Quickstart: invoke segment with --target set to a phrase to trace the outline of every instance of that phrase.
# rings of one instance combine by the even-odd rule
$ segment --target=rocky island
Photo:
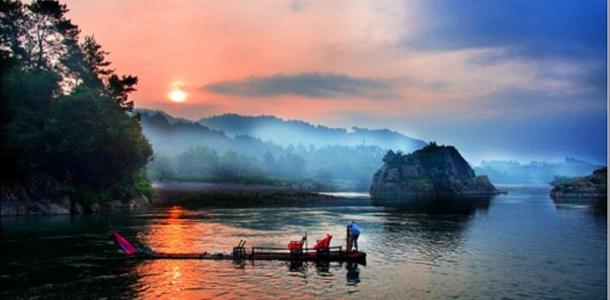
[[[592,175],[583,177],[571,178],[559,177],[554,180],[551,184],[553,188],[550,193],[552,198],[556,200],[561,199],[605,199],[607,196],[607,166],[594,171]]]
[[[451,196],[487,196],[500,193],[486,176],[476,176],[473,170],[454,146],[437,145],[433,142],[423,148],[407,155],[398,152],[388,151],[383,159],[384,164],[374,175],[372,184],[370,188],[370,193],[373,198],[422,197]]]

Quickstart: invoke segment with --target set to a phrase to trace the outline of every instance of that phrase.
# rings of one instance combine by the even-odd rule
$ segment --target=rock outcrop
[[[43,175],[37,175],[23,182],[16,183],[2,182],[0,185],[0,216],[27,216],[50,215],[61,215],[87,213],[97,213],[103,211],[109,211],[135,209],[152,203],[147,197],[141,196],[122,201],[118,200],[109,202],[102,205],[98,203],[90,203],[87,205],[82,205],[70,197],[61,187],[61,183],[57,180],[49,176]]]
[[[71,208],[71,198],[61,192],[60,183],[52,177],[41,175],[33,177],[25,183],[19,184],[12,184],[4,182],[1,184],[0,201],[0,215],[5,216],[18,215],[22,216],[31,215],[47,215],[70,214]]]
[[[375,198],[389,198],[415,196],[422,196],[426,197],[433,196],[486,196],[500,193],[486,176],[476,176],[473,170],[454,146],[440,146],[432,142],[423,148],[407,155],[388,151],[383,159],[384,165],[375,173],[370,190],[371,196]]]
[[[552,182],[553,188],[550,193],[553,199],[580,198],[585,199],[592,198],[590,199],[599,198],[603,199],[607,197],[607,167],[606,167],[595,170],[591,176],[575,178],[558,178]]]

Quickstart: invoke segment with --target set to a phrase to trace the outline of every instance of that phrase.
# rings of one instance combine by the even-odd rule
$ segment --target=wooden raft
[[[355,262],[361,264],[366,264],[366,253],[357,251],[347,252],[340,247],[331,247],[322,251],[308,248],[302,249],[302,251],[290,251],[284,248],[256,247],[252,247],[250,252],[243,251],[236,246],[232,254],[224,254],[218,253],[214,254],[205,252],[203,253],[165,253],[161,252],[141,253],[134,256],[144,259],[198,259],[221,260],[273,260],[296,261],[318,261],[341,262]]]

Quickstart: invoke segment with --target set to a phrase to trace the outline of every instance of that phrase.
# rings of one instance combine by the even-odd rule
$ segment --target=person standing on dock
[[[357,225],[355,221],[351,221],[351,223],[347,226],[348,232],[348,237],[349,241],[348,246],[348,251],[352,251],[355,247],[355,251],[358,251],[358,244],[357,242],[360,232],[359,226]]]

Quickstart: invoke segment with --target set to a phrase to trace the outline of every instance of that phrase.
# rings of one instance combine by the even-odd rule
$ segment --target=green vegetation
[[[382,158],[388,150],[375,144],[370,144],[370,140],[360,140],[360,144],[352,145],[340,145],[340,139],[330,134],[323,127],[319,133],[317,127],[306,125],[308,130],[287,125],[296,124],[293,120],[284,125],[272,123],[278,126],[265,127],[267,117],[253,118],[259,121],[240,129],[242,133],[233,136],[216,128],[210,128],[196,122],[173,117],[160,111],[139,110],[144,132],[155,150],[156,156],[149,169],[153,180],[171,179],[209,181],[224,178],[232,182],[271,181],[275,182],[300,181],[326,182],[338,186],[343,190],[367,191],[370,186],[372,176],[379,167]],[[279,144],[272,141],[244,134],[254,132],[256,127],[261,132],[293,132],[293,138],[300,137],[304,143],[292,144]],[[392,139],[378,136],[372,141],[385,141],[380,144],[392,144]],[[197,156],[193,151],[196,146],[204,146],[216,153],[199,150]],[[239,124],[245,117],[235,116],[228,119]],[[398,149],[408,149],[405,143],[396,143],[404,145]],[[229,164],[234,166],[227,168],[217,165]],[[315,145],[323,140],[327,142],[323,145]],[[232,154],[221,161],[225,153]],[[179,161],[189,161],[193,163],[184,164]],[[239,167],[238,160],[245,166]],[[194,155],[199,157],[193,162]],[[235,162],[229,162],[231,156]]]
[[[261,184],[278,185],[289,185],[308,186],[313,189],[327,190],[334,188],[327,180],[309,177],[305,170],[305,160],[298,155],[290,153],[280,156],[277,160],[271,152],[267,152],[260,161],[253,157],[230,150],[220,154],[215,150],[206,146],[192,146],[181,154],[171,157],[159,154],[147,165],[147,175],[150,179],[158,181],[164,180],[193,181],[219,183]]]
[[[422,191],[431,190],[434,188],[434,183],[432,179],[426,176],[427,177],[412,177],[404,178],[401,180],[401,184],[403,184],[407,187],[411,189]]]
[[[152,148],[143,134],[138,119],[129,115],[134,103],[128,99],[128,94],[136,89],[137,77],[128,75],[119,75],[109,68],[110,62],[105,59],[106,53],[93,37],[85,37],[83,43],[79,42],[79,28],[66,18],[67,7],[55,1],[34,1],[30,4],[23,4],[19,1],[2,0],[0,8],[0,38],[2,118],[0,132],[2,140],[1,159],[5,163],[2,174],[2,185],[19,185],[38,175],[50,176],[62,183],[62,189],[72,196],[74,200],[84,203],[123,199],[140,194],[152,194],[152,189],[142,170],[152,155]]]

